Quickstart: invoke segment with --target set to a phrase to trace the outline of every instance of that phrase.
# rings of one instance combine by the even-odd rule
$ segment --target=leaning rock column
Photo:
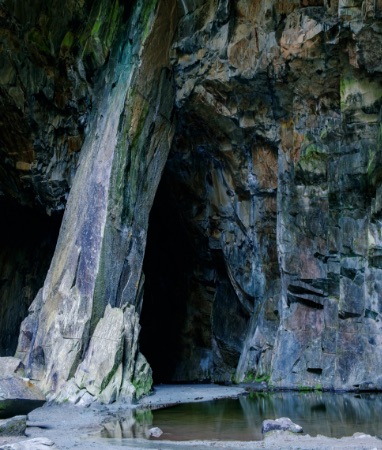
[[[100,101],[82,151],[81,161],[68,201],[55,253],[44,285],[30,308],[30,314],[22,324],[17,354],[23,360],[30,378],[36,380],[49,399],[89,402],[97,399],[108,402],[120,397],[121,389],[125,398],[134,395],[136,390],[141,394],[150,387],[150,371],[143,357],[139,353],[137,342],[139,331],[138,319],[142,281],[141,273],[149,213],[171,142],[174,128],[172,113],[174,93],[172,80],[168,67],[168,49],[175,26],[176,1],[138,1],[125,28],[116,43],[100,91]],[[114,352],[107,364],[103,359],[106,350]],[[107,339],[115,339],[115,345],[108,344]],[[161,52],[157,51],[158,41],[162,45]]]

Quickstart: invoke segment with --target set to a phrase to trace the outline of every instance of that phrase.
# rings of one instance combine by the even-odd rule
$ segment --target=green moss
[[[150,109],[149,103],[142,98],[138,100],[141,111],[133,113],[131,118],[137,120],[137,124],[133,135],[129,135],[130,146],[128,150],[130,154],[129,159],[130,164],[125,166],[124,177],[124,181],[121,186],[122,190],[122,200],[123,206],[121,218],[125,223],[129,223],[132,218],[134,211],[133,206],[135,203],[140,185],[140,179],[143,174],[141,173],[145,166],[144,161],[146,148],[145,143],[148,134],[144,132],[145,125],[149,122],[147,120]],[[133,100],[130,104],[133,106],[137,103]],[[139,118],[133,116],[139,113]],[[121,145],[126,145],[123,141]],[[141,95],[137,93],[136,95]]]
[[[255,379],[256,382],[268,382],[270,378],[270,375],[268,374],[259,374],[261,375],[257,375]]]
[[[253,371],[249,371],[245,374],[244,381],[245,382],[254,382],[255,380],[255,373]]]
[[[39,52],[43,53],[44,54],[51,54],[50,48],[48,42],[43,35],[41,31],[36,28],[32,28],[29,32],[26,37],[26,39],[29,43],[37,48]]]
[[[121,8],[118,0],[115,0],[110,7],[110,3],[104,0],[101,0],[95,3],[90,13],[88,22],[83,32],[79,37],[80,44],[83,49],[83,57],[92,62],[91,64],[95,67],[101,66],[104,62],[114,40],[120,21],[120,12]]]
[[[298,385],[297,389],[299,390],[297,391],[304,392],[313,391],[314,389],[314,388],[310,386],[300,385],[302,384]]]
[[[346,105],[346,101],[345,96],[348,84],[348,79],[345,77],[340,77],[340,109],[342,110],[344,109]]]
[[[153,420],[153,415],[151,410],[136,410],[135,413],[135,419],[138,424],[143,424],[143,425],[147,424],[151,424]]]
[[[75,38],[74,34],[70,31],[68,31],[65,35],[63,39],[60,47],[61,51],[65,49],[69,49],[73,46]]]
[[[325,160],[327,156],[325,151],[323,150],[321,146],[315,143],[312,143],[307,146],[303,152],[303,158],[306,159],[315,158],[318,156],[321,158],[325,158]]]
[[[148,376],[142,379],[136,379],[132,380],[132,383],[135,389],[135,395],[136,399],[139,399],[144,395],[148,394],[151,390],[153,383],[152,376]]]
[[[143,31],[144,29],[142,36],[143,41],[146,39],[150,31],[151,26],[152,22],[150,19],[152,15],[154,15],[157,4],[157,0],[152,0],[148,2],[147,3],[147,4],[143,10],[142,13]]]
[[[108,25],[106,28],[105,43],[108,48],[112,45],[119,22],[119,13],[120,9],[119,2],[118,0],[115,0],[109,14],[108,20],[107,21]]]
[[[100,17],[97,17],[97,18],[91,30],[91,33],[90,33],[92,37],[98,36],[100,28],[101,28],[102,22]]]

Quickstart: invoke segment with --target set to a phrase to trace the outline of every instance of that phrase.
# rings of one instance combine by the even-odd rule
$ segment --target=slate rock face
[[[171,75],[168,70],[166,53],[157,56],[155,45],[162,33],[166,33],[163,42],[171,43],[171,37],[162,22],[168,13],[166,1],[158,8],[139,1],[127,27],[121,25],[103,80],[108,79],[107,89],[102,93],[93,123],[86,138],[81,154],[81,160],[67,205],[55,253],[45,283],[30,308],[30,313],[22,325],[17,354],[25,363],[28,376],[36,380],[50,399],[56,399],[89,402],[96,399],[107,402],[120,398],[129,400],[150,391],[150,368],[138,350],[139,318],[144,277],[141,269],[145,245],[148,215],[172,139],[173,129],[173,85]],[[103,348],[108,348],[110,353],[103,354]],[[115,344],[109,343],[108,338],[115,339]]]
[[[177,346],[167,381],[205,380],[229,382],[265,378],[278,388],[382,389],[381,366],[381,235],[382,181],[381,114],[382,96],[381,13],[380,2],[240,0],[236,2],[187,0],[138,1],[130,9],[120,1],[68,2],[57,17],[55,2],[38,6],[4,0],[0,6],[2,64],[0,68],[0,192],[9,198],[51,213],[66,208],[56,248],[44,285],[36,296],[38,282],[33,287],[34,300],[21,327],[17,352],[28,373],[50,398],[88,403],[96,399],[106,402],[145,394],[151,387],[150,357],[147,361],[139,349],[140,322],[145,281],[142,267],[146,246],[150,212],[160,179],[162,194],[159,205],[172,205],[190,245],[181,284],[182,319],[178,324]],[[171,289],[171,277],[153,276],[148,269],[148,291],[153,305],[157,298],[155,284],[164,280]],[[5,304],[12,304],[12,290],[7,287]]]
[[[349,5],[345,2],[243,2],[191,5],[180,21],[179,32],[173,47],[177,85],[178,127],[167,168],[171,180],[180,186],[174,193],[188,230],[208,255],[201,277],[199,268],[194,271],[205,286],[212,279],[222,283],[210,262],[212,253],[221,252],[236,296],[230,296],[230,306],[239,301],[249,314],[246,336],[239,339],[240,357],[223,368],[227,379],[234,369],[237,381],[267,375],[274,386],[296,388],[300,386],[351,389],[381,387],[378,341],[381,337],[378,252],[380,176],[378,168],[382,153],[379,145],[381,88],[380,67],[371,61],[365,43],[366,35],[378,41],[380,33],[378,6],[367,2]],[[218,367],[217,356],[226,346],[219,336],[219,328],[211,327],[217,346],[211,347],[213,367]],[[370,46],[370,52],[378,52],[375,46]]]
[[[0,172],[1,176],[0,191],[24,204],[39,206],[49,212],[63,210],[75,172],[94,100],[91,91],[95,88],[93,76],[104,64],[110,53],[110,46],[122,17],[119,1],[114,3],[114,10],[107,7],[106,2],[67,2],[63,5],[57,1],[32,5],[6,0],[0,6],[2,62],[0,69],[0,82],[2,87],[0,96],[1,106],[0,126],[1,140]]]

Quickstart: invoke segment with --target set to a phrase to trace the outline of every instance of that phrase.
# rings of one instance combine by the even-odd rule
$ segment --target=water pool
[[[263,420],[287,417],[302,426],[305,433],[314,436],[319,434],[331,437],[351,436],[356,432],[362,432],[375,436],[382,434],[382,394],[362,393],[298,392],[275,392],[273,393],[254,393],[234,399],[228,399],[178,405],[154,411],[139,411],[127,413],[126,417],[120,417],[105,425],[102,436],[106,438],[122,438],[149,437],[148,430],[152,427],[160,427],[164,434],[158,440],[243,440],[262,440],[261,428]]]

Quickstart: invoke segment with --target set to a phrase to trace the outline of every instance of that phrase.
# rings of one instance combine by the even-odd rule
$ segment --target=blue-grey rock
[[[264,420],[262,426],[262,433],[267,433],[273,431],[289,431],[293,433],[301,433],[303,432],[303,428],[299,425],[294,423],[288,418],[282,417],[284,418],[280,418],[273,420]]]

